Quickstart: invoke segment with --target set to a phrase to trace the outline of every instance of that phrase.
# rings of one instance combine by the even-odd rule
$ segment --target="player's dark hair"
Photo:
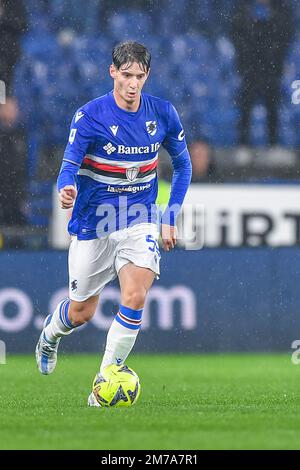
[[[132,41],[127,41],[117,44],[114,48],[112,54],[112,60],[114,65],[118,70],[123,64],[128,64],[128,67],[135,62],[141,65],[145,72],[149,72],[151,60],[151,55],[147,48],[143,45],[139,43]]]

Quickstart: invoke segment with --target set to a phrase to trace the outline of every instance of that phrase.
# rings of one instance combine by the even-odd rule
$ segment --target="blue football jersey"
[[[137,112],[129,112],[120,108],[116,103],[112,92],[89,102],[78,110],[72,120],[69,138],[63,160],[79,166],[76,180],[78,192],[69,226],[69,233],[76,234],[79,240],[96,238],[109,232],[137,223],[153,221],[155,204],[158,189],[157,178],[158,150],[162,144],[173,159],[186,150],[186,143],[183,129],[176,110],[168,101],[142,93],[140,106]],[[108,208],[113,208],[115,221],[108,218]],[[143,210],[138,209],[142,204]]]

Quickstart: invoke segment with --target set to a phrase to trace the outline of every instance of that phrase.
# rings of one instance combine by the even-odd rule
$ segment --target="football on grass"
[[[141,388],[138,375],[130,368],[123,364],[121,365],[111,365],[105,368],[103,372],[96,375],[93,384],[93,393],[98,403],[103,407],[130,407],[136,403],[140,394]]]

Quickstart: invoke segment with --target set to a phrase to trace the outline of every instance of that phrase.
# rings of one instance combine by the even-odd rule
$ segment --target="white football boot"
[[[52,317],[52,313],[46,317],[44,322],[43,329],[40,336],[39,340],[37,344],[35,352],[37,365],[39,370],[42,374],[47,375],[51,374],[54,370],[56,366],[57,360],[57,352],[60,340],[60,337],[56,343],[51,342],[46,339],[44,332],[44,328],[50,323]]]
[[[93,407],[101,407],[101,406],[96,399],[94,394],[92,391],[88,398],[88,406]]]

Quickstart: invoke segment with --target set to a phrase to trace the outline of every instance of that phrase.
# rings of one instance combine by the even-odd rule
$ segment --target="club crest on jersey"
[[[154,136],[156,134],[157,130],[157,122],[155,121],[147,121],[146,124],[147,132],[152,136]]]
[[[126,169],[126,176],[128,180],[132,182],[133,181],[135,180],[139,172],[139,168],[137,167],[134,167]]]

